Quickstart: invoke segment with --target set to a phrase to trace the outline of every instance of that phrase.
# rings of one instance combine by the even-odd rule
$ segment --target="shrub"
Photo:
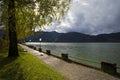
[[[8,47],[8,40],[6,40],[2,38],[0,38],[0,50],[1,50]]]

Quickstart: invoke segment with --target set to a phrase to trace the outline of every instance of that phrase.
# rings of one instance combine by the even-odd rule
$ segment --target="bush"
[[[0,38],[0,50],[1,50],[8,47],[8,41],[2,38]]]

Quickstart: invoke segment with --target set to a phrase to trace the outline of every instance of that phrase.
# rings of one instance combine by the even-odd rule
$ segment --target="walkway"
[[[49,56],[43,53],[41,53],[37,51],[27,47],[28,46],[21,45],[19,45],[30,53],[36,56],[44,62],[60,73],[64,76],[69,80],[120,80],[120,79],[117,78],[110,75],[106,73],[101,72],[101,71],[90,68],[80,65],[72,63],[68,63],[62,60],[52,56]]]

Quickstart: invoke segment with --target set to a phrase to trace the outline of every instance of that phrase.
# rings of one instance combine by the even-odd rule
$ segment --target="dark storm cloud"
[[[54,25],[50,27],[46,27],[47,32],[48,31],[52,31],[54,30],[60,32],[80,32],[88,34],[100,34],[105,33],[120,32],[120,0],[73,0],[73,2],[72,3],[69,11],[65,18],[60,25],[59,25],[55,23],[54,24]]]

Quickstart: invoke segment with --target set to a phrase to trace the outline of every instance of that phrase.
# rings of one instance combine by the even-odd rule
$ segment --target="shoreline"
[[[57,56],[53,55],[49,56],[45,54],[34,50],[27,47],[23,45],[21,46],[26,50],[27,48],[27,51],[36,56],[44,62],[53,68],[57,71],[59,72],[64,76],[68,78],[68,80],[80,80],[78,79],[85,80],[87,77],[87,80],[92,80],[96,78],[99,78],[96,80],[119,80],[119,77],[108,74],[103,72],[99,69],[92,67],[91,67],[87,65],[76,62],[72,62],[74,61],[70,62],[64,61],[63,59]],[[43,56],[40,56],[40,54],[43,54]],[[94,73],[91,73],[92,72]],[[80,74],[82,75],[79,75]]]
[[[81,57],[81,59],[77,57],[74,57],[68,54],[68,58],[71,62],[81,65],[92,68],[102,71],[101,68],[101,63],[104,62],[104,61],[97,61],[86,59],[82,59]],[[60,55],[53,54],[55,53],[50,53],[50,55],[57,58],[62,59],[62,55],[58,54]],[[32,45],[28,45],[24,44],[24,45],[29,46],[35,50],[39,51],[39,47],[34,46]],[[120,68],[118,64],[117,64],[116,68],[117,68],[118,73],[120,73]],[[45,48],[43,51],[41,47],[42,52],[45,53],[46,53],[46,52]],[[115,64],[111,62],[110,62],[110,64]],[[50,50],[49,50],[50,52],[52,51]],[[108,61],[107,63],[109,63]],[[33,44],[34,44],[34,43],[33,42]],[[38,43],[37,42],[37,44],[38,44]],[[51,43],[50,42],[50,44],[51,44]],[[62,53],[61,52],[61,54],[62,54]],[[65,54],[66,54],[66,53],[65,52]],[[105,62],[106,62],[107,61],[105,61]]]

